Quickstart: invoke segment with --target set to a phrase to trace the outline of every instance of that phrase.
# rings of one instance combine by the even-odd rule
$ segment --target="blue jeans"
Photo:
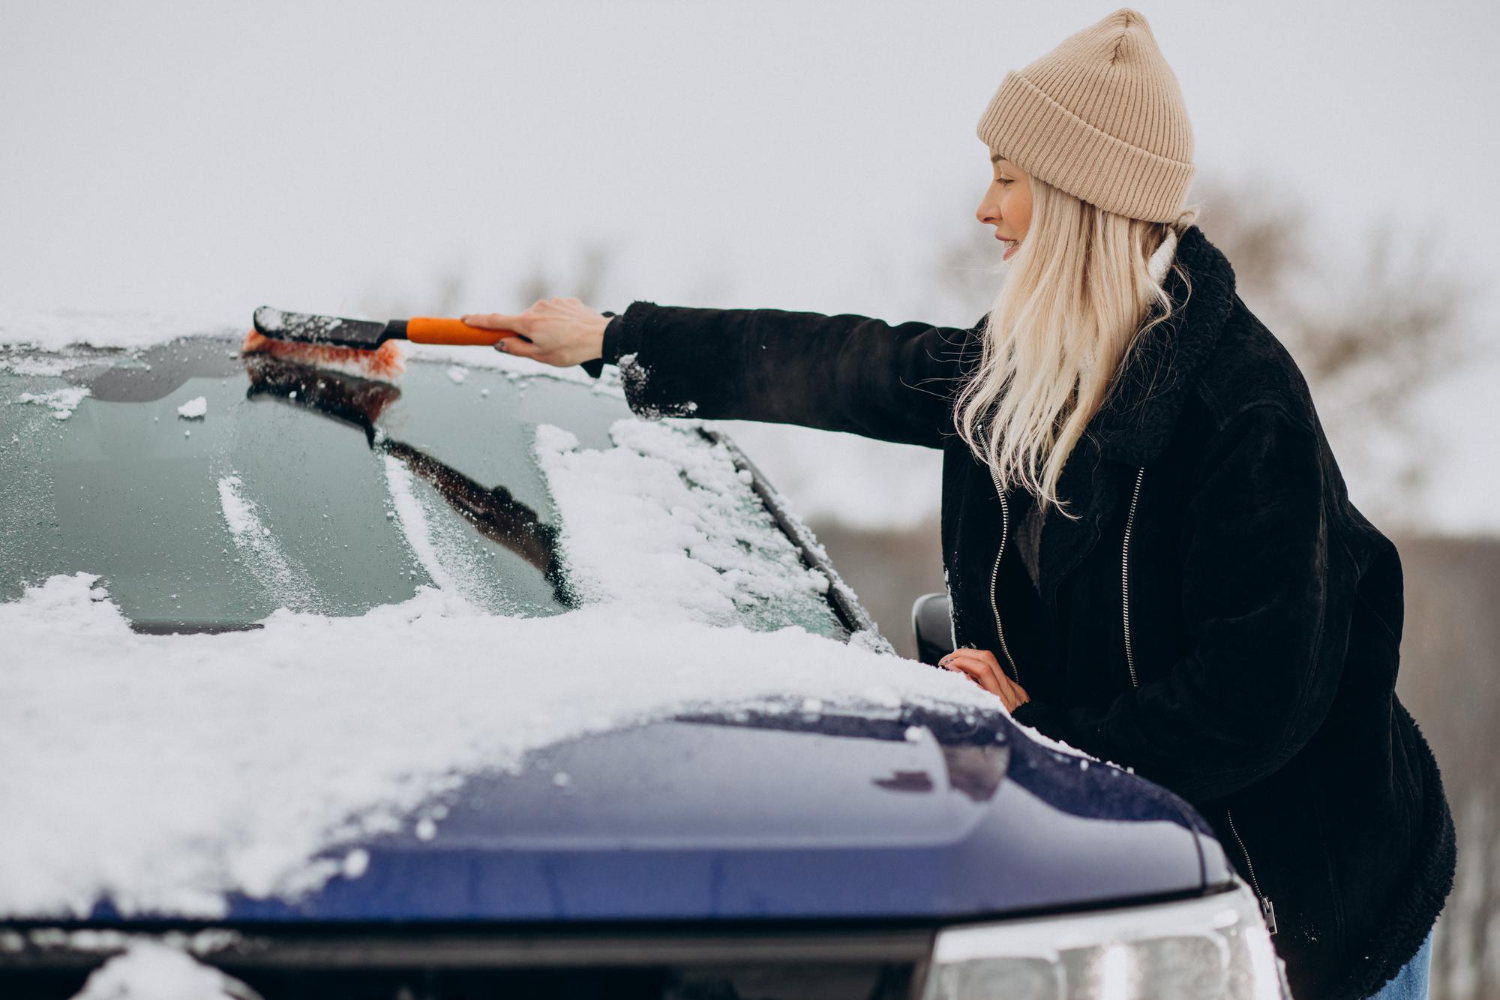
[[[1395,977],[1369,998],[1369,1000],[1427,1000],[1434,930],[1435,924],[1412,959],[1398,971]]]

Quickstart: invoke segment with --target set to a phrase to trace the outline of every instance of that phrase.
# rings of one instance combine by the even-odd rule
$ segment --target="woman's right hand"
[[[575,298],[554,298],[538,301],[521,314],[467,314],[461,317],[462,322],[476,327],[514,332],[520,336],[503,338],[494,345],[496,350],[560,367],[573,366],[602,356],[603,333],[610,319]]]
[[[967,676],[970,680],[999,697],[1008,712],[1014,712],[1020,705],[1030,701],[1029,695],[1020,685],[1009,678],[992,652],[964,647],[957,649],[947,654],[938,661],[938,666]]]

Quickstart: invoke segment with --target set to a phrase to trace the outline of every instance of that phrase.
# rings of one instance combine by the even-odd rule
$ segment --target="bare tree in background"
[[[538,263],[520,283],[518,300],[523,308],[538,300],[558,296],[572,296],[592,305],[601,301],[601,292],[613,259],[613,253],[603,244],[591,243],[582,248],[577,266],[558,280],[558,275]]]
[[[1355,502],[1401,527],[1416,528],[1412,500],[1430,483],[1431,460],[1443,444],[1413,413],[1417,398],[1467,357],[1460,321],[1476,287],[1435,266],[1432,252],[1441,239],[1435,231],[1402,231],[1399,239],[1386,219],[1362,243],[1362,256],[1345,266],[1330,258],[1309,226],[1306,205],[1285,198],[1269,199],[1250,196],[1270,185],[1252,182],[1234,186],[1212,177],[1196,186],[1193,200],[1204,206],[1199,225],[1233,264],[1241,296],[1291,352],[1309,382],[1326,432],[1346,468],[1357,470],[1376,490],[1364,490]]]
[[[487,283],[476,291],[472,288],[467,270],[454,266],[443,269],[429,282],[427,289],[414,292],[386,287],[367,290],[355,303],[357,309],[368,316],[386,318],[416,315],[454,316],[467,312],[494,310],[522,310],[538,300],[555,296],[574,296],[589,304],[599,303],[616,252],[603,243],[588,243],[579,249],[575,263],[559,267],[546,265],[539,258],[531,269],[506,287],[497,283]]]

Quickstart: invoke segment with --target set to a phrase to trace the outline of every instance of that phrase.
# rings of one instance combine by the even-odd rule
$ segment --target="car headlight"
[[[937,935],[923,1000],[1154,1000],[1158,998],[1226,998],[1233,1000],[1286,1000],[1291,994],[1253,894],[1242,884],[1230,891],[1192,900],[1100,912],[968,925],[944,929]]]

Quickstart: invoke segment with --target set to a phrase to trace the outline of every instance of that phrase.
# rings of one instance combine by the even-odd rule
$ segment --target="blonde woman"
[[[969,330],[790,311],[683,308],[636,302],[613,320],[573,299],[540,301],[519,315],[466,315],[465,321],[521,333],[496,347],[552,365],[619,365],[636,412],[792,423],[943,449],[942,542],[953,615],[954,650],[941,663],[993,692],[1017,721],[1158,781],[1195,805],[1257,895],[1297,999],[1425,996],[1432,928],[1453,884],[1454,832],[1437,765],[1415,722],[1394,694],[1404,604],[1398,551],[1351,503],[1303,377],[1287,351],[1236,295],[1234,270],[1183,206],[1194,171],[1191,130],[1177,82],[1141,13],[1122,7],[1004,80],[979,121],[992,176],[976,215],[1005,244],[1006,278],[991,311]]]

